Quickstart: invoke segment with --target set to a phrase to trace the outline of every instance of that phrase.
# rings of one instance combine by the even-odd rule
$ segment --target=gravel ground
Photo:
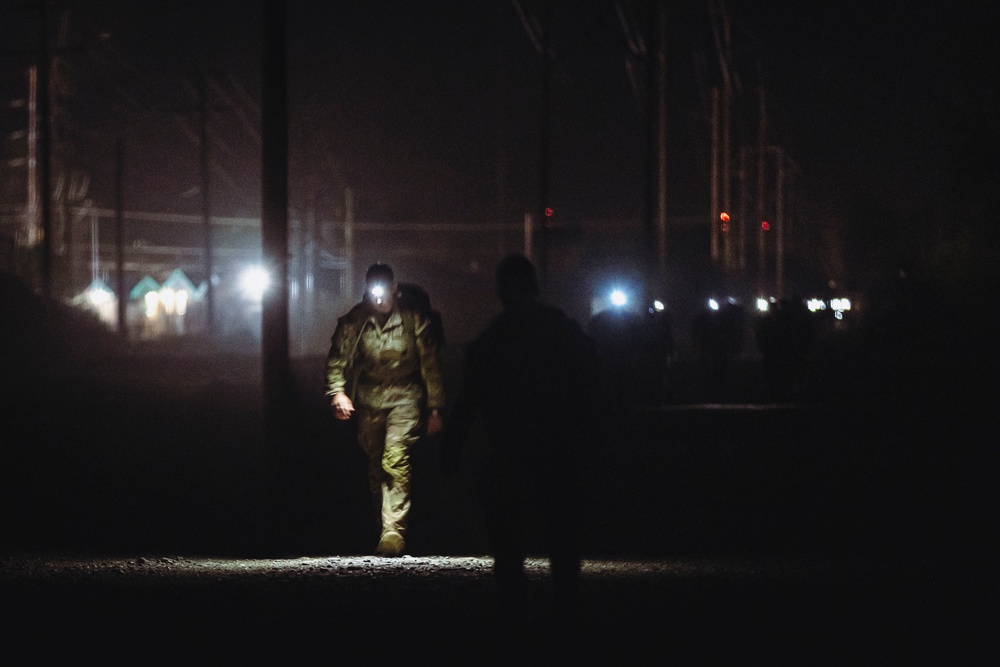
[[[224,660],[265,664],[340,664],[349,659],[408,661],[433,660],[450,664],[609,664],[627,661],[637,664],[744,664],[792,660],[801,664],[919,664],[934,656],[956,664],[974,664],[987,653],[979,625],[956,591],[955,571],[917,560],[881,564],[810,559],[587,559],[583,572],[583,595],[571,618],[556,613],[550,594],[546,560],[534,557],[528,561],[532,605],[521,623],[504,623],[497,613],[488,556],[431,556],[394,559],[357,556],[240,559],[149,556],[126,558],[9,556],[0,560],[5,655],[24,655],[10,664],[36,664],[53,659],[74,663],[129,664],[165,661],[203,662]]]

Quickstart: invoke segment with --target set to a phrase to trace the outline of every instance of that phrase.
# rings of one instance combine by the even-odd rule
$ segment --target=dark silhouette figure
[[[648,371],[651,361],[646,349],[649,342],[645,331],[643,317],[638,313],[616,308],[609,308],[594,315],[588,322],[587,331],[594,341],[599,358],[599,375],[607,403],[619,413],[643,400],[648,390]]]
[[[759,324],[756,336],[758,349],[761,354],[763,369],[769,397],[775,401],[785,401],[790,399],[794,392],[804,358],[815,336],[812,318],[800,298],[790,300],[781,300],[776,308],[763,317]]]
[[[648,405],[664,397],[667,364],[674,350],[673,332],[671,318],[664,312],[637,312],[616,308],[609,308],[594,315],[587,324],[587,331],[594,341],[600,360],[600,377],[605,396],[604,400],[620,413],[638,405]]]
[[[534,266],[524,256],[510,255],[499,264],[495,280],[504,311],[465,349],[461,389],[444,434],[442,449],[445,475],[454,476],[469,432],[477,416],[482,418],[489,445],[480,486],[490,544],[495,559],[494,572],[504,609],[516,621],[524,611],[527,582],[523,564],[539,528],[549,557],[556,596],[561,609],[572,609],[577,590],[581,563],[581,531],[587,517],[582,476],[596,435],[590,421],[600,408],[594,403],[596,356],[590,337],[560,309],[537,302],[538,285]]]
[[[699,358],[707,376],[710,393],[718,398],[726,389],[729,382],[732,360],[742,352],[745,310],[738,304],[727,302],[718,310],[704,310],[696,316],[693,325],[693,341],[698,352]]]

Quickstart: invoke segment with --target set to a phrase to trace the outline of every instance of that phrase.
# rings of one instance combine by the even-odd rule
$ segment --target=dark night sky
[[[485,2],[288,2],[293,206],[302,192],[306,162],[312,161],[321,177],[321,202],[334,216],[345,184],[356,189],[359,217],[372,219],[517,220],[538,198],[539,60],[511,1]],[[996,75],[990,63],[987,4],[921,8],[902,3],[805,3],[771,0],[760,3],[730,3],[736,67],[748,106],[760,81],[767,86],[772,136],[803,168],[800,187],[816,200],[841,204],[869,191],[889,205],[914,210],[946,195],[948,179],[996,145]],[[258,2],[123,2],[83,0],[72,4],[71,43],[85,47],[74,55],[77,161],[94,172],[95,196],[110,180],[114,138],[124,134],[129,142],[130,206],[169,210],[197,207],[197,152],[171,112],[184,108],[188,132],[196,127],[191,92],[179,82],[207,70],[226,92],[233,109],[212,116],[217,139],[216,207],[251,214],[259,207],[257,142],[238,117],[255,118],[251,102],[259,95],[260,7]],[[614,4],[600,0],[555,1],[551,46],[558,59],[554,84],[552,202],[570,218],[641,215],[644,131],[641,107],[626,74],[627,54]],[[708,93],[720,79],[707,3],[669,3],[670,205],[675,214],[701,213],[708,200]],[[16,50],[32,43],[27,14],[5,1],[3,48]],[[0,70],[6,98],[22,61],[8,56]],[[17,121],[15,112],[5,111],[4,131]],[[97,48],[103,31],[110,50]]]

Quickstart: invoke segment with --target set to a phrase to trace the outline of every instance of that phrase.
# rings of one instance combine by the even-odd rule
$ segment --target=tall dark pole
[[[51,141],[52,129],[50,75],[50,56],[48,38],[48,23],[47,0],[40,0],[40,47],[38,73],[38,110],[40,122],[39,150],[40,182],[39,192],[42,227],[42,248],[41,269],[42,291],[45,297],[53,297],[52,256],[51,168]]]
[[[119,139],[116,143],[116,205],[115,209],[116,217],[116,281],[118,328],[121,338],[127,338],[128,334],[127,323],[127,296],[125,291],[124,268],[124,251],[125,239],[123,207],[124,203],[124,139]]]
[[[263,13],[261,122],[262,126],[262,243],[263,259],[271,274],[271,284],[263,298],[262,333],[262,374],[265,427],[269,450],[275,456],[285,428],[288,410],[290,372],[289,367],[288,244],[288,129],[287,94],[286,5],[285,0],[265,0]]]
[[[541,101],[539,199],[535,228],[538,236],[537,268],[542,289],[546,288],[549,265],[549,233],[550,219],[546,213],[551,206],[550,195],[551,139],[552,65],[550,51],[551,13],[551,0],[544,3],[543,10],[541,35],[542,97]]]
[[[657,0],[655,11],[655,69],[657,73],[655,92],[656,106],[656,226],[657,233],[656,270],[658,292],[666,289],[667,243],[667,141],[666,118],[666,15],[665,0]]]
[[[644,265],[656,292],[661,293],[666,287],[666,91],[666,11],[663,0],[648,0],[647,15],[651,38],[648,67],[646,172],[645,245],[643,256]]]
[[[206,301],[207,305],[206,322],[206,330],[209,335],[214,334],[215,326],[214,288],[212,278],[214,270],[213,263],[213,244],[211,220],[211,187],[209,166],[208,119],[207,90],[207,75],[202,74],[199,87],[200,162],[200,171],[204,244],[204,268],[206,275]]]
[[[757,174],[756,218],[754,222],[757,228],[758,248],[757,285],[759,294],[763,294],[766,286],[767,255],[766,238],[766,231],[763,227],[765,216],[765,147],[767,146],[765,92],[762,86],[759,90],[758,146],[757,151]]]

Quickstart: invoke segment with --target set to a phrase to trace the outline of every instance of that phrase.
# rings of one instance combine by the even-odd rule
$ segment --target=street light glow
[[[267,271],[263,268],[259,266],[248,267],[241,275],[240,280],[240,286],[245,296],[254,301],[261,301],[270,284],[270,277]]]

